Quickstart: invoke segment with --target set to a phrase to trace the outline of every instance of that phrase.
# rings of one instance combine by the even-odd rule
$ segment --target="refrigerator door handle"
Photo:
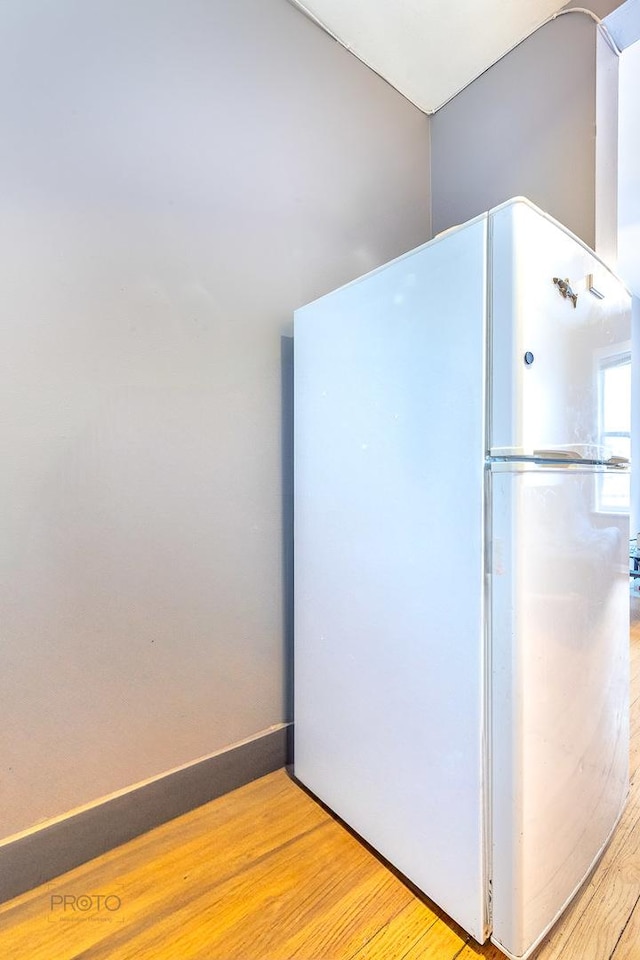
[[[594,276],[592,273],[587,275],[587,288],[589,292],[595,297],[600,300],[605,299],[605,293],[594,285]]]
[[[574,461],[584,459],[579,452],[568,449],[550,449],[533,449],[533,457],[537,459],[552,460],[569,460]]]

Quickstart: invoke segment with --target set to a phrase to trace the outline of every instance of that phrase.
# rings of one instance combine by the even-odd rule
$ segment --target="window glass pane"
[[[631,366],[630,361],[605,367],[602,372],[603,376],[603,422],[602,426],[605,433],[612,432],[630,432],[631,386]]]
[[[617,474],[613,473],[608,473],[603,476],[600,491],[600,508],[623,511],[628,508],[630,494],[629,477],[628,473]]]

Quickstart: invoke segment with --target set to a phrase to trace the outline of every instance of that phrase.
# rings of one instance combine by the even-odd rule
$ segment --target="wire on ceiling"
[[[571,13],[586,15],[596,23],[598,31],[614,54],[620,58],[621,52],[603,21],[593,11],[583,7],[572,7],[557,11],[539,24],[526,36],[515,43],[500,56],[498,60],[488,66],[483,72],[484,73],[532,36],[540,29],[556,20],[560,17]],[[462,91],[459,90],[433,110],[425,111],[430,117],[456,97]]]
[[[563,15],[571,13],[579,13],[587,15],[596,23],[599,31],[611,49],[617,56],[621,56],[621,52],[608,30],[602,19],[597,16],[594,12],[586,8],[580,7],[574,7],[561,10],[551,16],[539,26],[543,26],[547,23],[552,21]]]
[[[557,11],[539,24],[526,36],[515,43],[502,54],[500,55],[499,60],[514,50],[540,29],[562,16],[573,13],[585,15],[595,22],[599,33],[615,55],[619,57],[621,52],[607,28],[602,19],[591,10],[583,7],[572,7]],[[288,0],[292,5],[349,51],[353,52],[352,45],[345,42],[336,34],[321,20],[311,12],[302,0]],[[462,90],[458,90],[436,108],[431,110],[422,110],[430,117],[457,96]],[[387,79],[368,63],[367,66],[388,83]],[[486,67],[485,73],[498,60]]]

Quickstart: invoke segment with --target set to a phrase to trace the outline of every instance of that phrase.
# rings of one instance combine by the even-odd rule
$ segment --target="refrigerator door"
[[[596,484],[604,469],[569,466],[552,468],[495,463],[490,471],[492,547],[491,556],[493,840],[493,941],[514,958],[527,955],[550,927],[589,872],[615,827],[626,798],[628,781],[628,648],[629,624],[627,518],[594,513]]]
[[[490,212],[491,263],[490,380],[489,452],[494,456],[526,454],[557,448],[591,459],[606,459],[615,449],[609,449],[599,411],[602,370],[630,353],[630,297],[621,283],[581,241],[524,199],[516,199]]]
[[[487,935],[485,655],[484,612],[484,386],[486,278],[486,216],[297,311],[295,327],[295,775],[404,874],[481,942]]]

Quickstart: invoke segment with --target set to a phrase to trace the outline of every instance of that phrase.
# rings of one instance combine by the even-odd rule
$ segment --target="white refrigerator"
[[[624,511],[629,472],[603,400],[607,371],[630,360],[630,296],[617,278],[579,239],[524,198],[516,198],[295,312],[295,512],[294,775],[481,944],[489,937],[510,958],[527,957],[578,890],[609,840],[623,809],[628,787],[628,520]]]

